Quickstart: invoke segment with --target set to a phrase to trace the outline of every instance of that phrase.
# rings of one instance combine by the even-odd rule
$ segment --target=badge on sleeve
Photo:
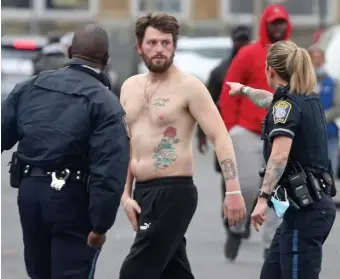
[[[290,103],[286,101],[278,101],[273,107],[273,114],[274,122],[275,124],[280,123],[286,123],[287,120],[291,109],[292,107],[291,103]]]
[[[130,133],[128,125],[126,118],[126,116],[125,114],[122,118],[122,121],[126,130],[128,136],[130,139]]]

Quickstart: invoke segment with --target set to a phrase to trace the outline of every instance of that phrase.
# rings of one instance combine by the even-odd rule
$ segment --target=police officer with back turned
[[[88,24],[78,29],[75,33],[69,52],[71,62],[58,70],[42,72],[26,81],[16,85],[3,105],[1,124],[2,134],[1,143],[2,151],[11,149],[18,141],[17,151],[13,155],[10,168],[10,185],[18,189],[18,205],[23,234],[25,263],[29,277],[33,279],[82,279],[93,278],[97,258],[106,239],[106,233],[114,224],[125,182],[129,159],[129,144],[128,129],[125,122],[125,113],[117,98],[108,88],[107,80],[102,74],[108,59],[108,37],[103,28],[96,24]]]
[[[260,107],[268,108],[268,113],[263,122],[264,157],[266,161],[266,169],[259,173],[265,177],[259,195],[257,204],[251,216],[253,225],[257,231],[266,219],[265,213],[268,206],[272,207],[278,216],[283,218],[283,222],[277,230],[262,268],[260,279],[270,279],[274,278],[289,279],[318,279],[321,270],[322,256],[322,247],[330,232],[334,222],[336,214],[335,206],[332,197],[336,194],[332,169],[327,150],[327,130],[324,111],[318,97],[313,91],[316,84],[316,78],[312,63],[307,51],[297,46],[292,41],[280,41],[269,48],[266,61],[266,74],[268,85],[275,90],[274,96],[266,91],[247,87],[237,83],[227,83],[231,86],[230,95],[244,94]]]

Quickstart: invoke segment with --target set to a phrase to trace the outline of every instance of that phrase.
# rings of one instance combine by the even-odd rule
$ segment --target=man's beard
[[[161,64],[154,64],[152,60],[156,58],[148,58],[143,54],[142,53],[142,58],[146,66],[150,72],[159,73],[163,73],[165,72],[172,66],[174,57],[174,52],[169,59],[164,56],[162,56],[162,59],[164,59],[164,62]]]

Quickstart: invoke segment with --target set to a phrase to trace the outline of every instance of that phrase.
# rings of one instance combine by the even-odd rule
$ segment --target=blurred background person
[[[62,44],[58,43],[53,43],[44,47],[37,58],[35,59],[34,64],[34,70],[35,74],[37,74],[43,71],[50,70],[55,70],[60,68],[68,62],[69,62],[69,60],[65,51],[65,49]]]
[[[233,59],[241,48],[246,45],[250,42],[251,33],[250,29],[246,26],[241,26],[236,27],[232,29],[231,36],[232,41],[233,45],[230,56],[222,60],[220,64],[214,68],[211,72],[207,83],[207,87],[213,99],[214,103],[218,106],[218,103],[224,79],[227,71]],[[207,144],[207,139],[200,127],[198,127],[198,148],[201,154],[204,154],[208,147]],[[216,171],[221,172],[218,162],[216,160]],[[223,193],[224,196],[225,189]]]
[[[261,181],[258,172],[264,164],[262,153],[263,145],[261,138],[262,126],[262,122],[267,112],[265,109],[256,106],[244,96],[234,97],[229,96],[229,85],[223,84],[219,105],[222,116],[229,131],[234,144],[240,177],[240,181],[247,208],[247,213],[251,213],[257,196]],[[233,60],[228,70],[225,81],[232,82],[236,82],[257,88],[261,88],[273,92],[268,86],[265,73],[265,64],[267,52],[267,46],[278,41],[290,39],[292,27],[288,13],[283,6],[276,4],[271,4],[263,12],[259,26],[259,41],[250,44],[239,51]],[[228,259],[233,260],[237,257],[242,238],[249,238],[250,232],[249,217],[245,221],[230,229],[229,237],[225,245],[225,254]],[[263,235],[264,257],[268,250],[276,229],[281,221],[273,211],[268,211],[268,220],[265,224]]]
[[[327,72],[325,65],[325,57],[324,52],[316,45],[312,45],[308,50],[311,57],[312,62],[314,66],[317,78],[317,84],[316,93],[318,93],[322,104],[325,111],[326,120],[327,124],[328,140],[328,153],[332,163],[333,170],[338,170],[338,151],[339,147],[338,128],[334,121],[336,118],[340,117],[340,87],[338,82],[331,77],[330,73]]]
[[[240,49],[249,43],[251,38],[251,30],[246,26],[241,25],[236,27],[232,29],[231,36],[233,43],[233,47],[230,56],[225,59],[216,67],[212,70],[208,80],[207,87],[213,99],[214,103],[218,106],[218,103],[225,76],[230,65],[233,59],[236,55]],[[207,139],[201,128],[198,126],[197,134],[198,136],[198,149],[201,154],[205,154],[208,147],[207,143]],[[224,198],[226,190],[224,178],[223,178],[219,164],[215,154],[214,167],[217,172],[221,174],[221,183],[222,205],[223,205]],[[222,214],[223,224],[226,230],[226,235],[228,235],[230,231],[229,230],[228,221],[223,218],[223,207],[222,210]],[[226,256],[226,251],[224,248],[225,258]]]

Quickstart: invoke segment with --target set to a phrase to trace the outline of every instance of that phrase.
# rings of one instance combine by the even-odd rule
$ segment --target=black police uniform
[[[316,94],[308,96],[288,93],[289,87],[280,87],[274,95],[272,104],[264,121],[263,133],[264,145],[264,157],[268,163],[274,138],[280,136],[288,137],[293,140],[288,163],[284,173],[279,183],[286,189],[292,203],[284,215],[282,223],[276,232],[261,271],[260,279],[271,279],[275,278],[288,279],[318,279],[321,268],[322,246],[327,238],[335,219],[335,205],[329,193],[329,186],[319,188],[319,199],[312,194],[311,181],[307,180],[306,185],[312,198],[312,203],[306,206],[300,203],[287,179],[290,168],[298,162],[305,173],[312,173],[319,184],[325,186],[322,174],[329,173],[329,162],[327,150],[327,132],[324,111]],[[297,207],[291,206],[296,203]]]
[[[114,223],[125,183],[129,159],[129,141],[125,119],[125,113],[116,96],[101,82],[102,76],[87,66],[94,66],[88,61],[76,59],[63,68],[53,71],[46,71],[16,86],[10,94],[2,108],[1,132],[1,151],[9,150],[18,142],[17,153],[10,168],[12,187],[19,188],[18,205],[23,234],[25,262],[28,274],[33,279],[63,278],[82,279],[93,278],[97,258],[100,251],[90,248],[87,244],[88,232],[106,233]],[[58,191],[51,187],[51,175],[54,171],[58,178],[64,177],[66,185]]]

